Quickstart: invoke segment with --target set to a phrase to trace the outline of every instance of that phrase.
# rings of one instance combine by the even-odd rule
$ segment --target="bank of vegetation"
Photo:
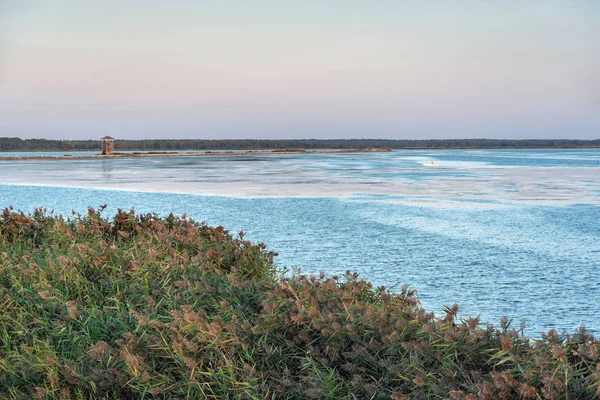
[[[425,311],[412,290],[394,292],[373,286],[352,272],[339,277],[307,276],[296,273],[283,274],[273,265],[274,254],[262,244],[248,242],[242,233],[236,235],[181,217],[165,217],[121,211],[109,218],[102,215],[102,208],[83,215],[55,216],[41,209],[27,215],[7,208],[0,216],[0,399],[140,399],[144,398],[237,399],[360,399],[448,398],[453,399],[590,399],[600,395],[600,344],[584,329],[567,336],[551,331],[538,340],[530,339],[504,319],[497,328],[481,324],[477,317],[458,321],[456,305],[437,317]]]
[[[245,139],[231,140],[171,139],[126,140],[117,138],[115,145],[115,151],[136,151],[215,150],[232,150],[315,149],[479,149],[490,149],[513,148],[519,149],[534,148],[600,148],[600,140],[539,139],[535,140],[475,139],[406,140],[376,139],[332,139],[278,140]],[[0,151],[100,151],[100,140],[58,140],[36,139],[21,139],[17,137],[0,137]]]

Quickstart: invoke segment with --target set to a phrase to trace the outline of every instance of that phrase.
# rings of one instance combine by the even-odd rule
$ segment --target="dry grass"
[[[404,288],[399,294],[375,287],[350,272],[341,277],[284,275],[273,266],[274,254],[261,245],[245,241],[242,234],[234,237],[221,227],[213,228],[184,217],[144,215],[120,211],[110,219],[101,216],[102,208],[66,219],[39,209],[30,216],[7,209],[0,217],[0,398],[92,399],[187,398],[277,399],[284,398],[376,399],[429,398],[474,399],[524,399],[595,398],[600,394],[600,344],[583,329],[572,336],[550,332],[538,341],[530,340],[504,320],[499,329],[482,325],[475,319],[456,321],[457,306],[448,309],[445,316],[436,317],[422,309],[414,293]]]

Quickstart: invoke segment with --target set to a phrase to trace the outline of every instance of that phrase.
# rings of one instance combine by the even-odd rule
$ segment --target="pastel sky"
[[[439,0],[252,0],[0,0],[0,136],[88,139],[108,134],[117,138],[481,138],[600,138],[600,0],[457,1]]]

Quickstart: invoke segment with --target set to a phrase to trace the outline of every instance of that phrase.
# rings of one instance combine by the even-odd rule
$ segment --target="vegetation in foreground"
[[[144,215],[120,211],[111,219],[101,216],[102,208],[66,219],[38,209],[32,216],[6,209],[0,217],[0,398],[87,399],[91,398],[126,399],[153,398],[312,399],[401,399],[405,398],[496,399],[588,399],[600,396],[600,344],[584,329],[573,335],[560,335],[551,331],[540,340],[531,340],[502,320],[501,327],[481,326],[476,318],[456,322],[457,306],[448,309],[445,316],[436,317],[422,309],[414,293],[404,289],[399,293],[372,286],[352,272],[340,277],[294,275],[286,279],[274,266],[272,252],[239,236],[234,237],[221,227],[213,228],[184,217]]]

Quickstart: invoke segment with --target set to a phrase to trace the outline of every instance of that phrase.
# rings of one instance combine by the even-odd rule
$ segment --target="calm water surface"
[[[350,268],[377,284],[398,287],[405,283],[418,290],[425,309],[439,312],[444,305],[459,304],[463,316],[481,315],[482,320],[496,324],[504,314],[526,324],[529,335],[552,329],[573,331],[582,324],[600,333],[600,273],[600,149],[583,150],[558,150],[396,151],[388,153],[173,158],[0,161],[0,205],[31,211],[40,205],[64,214],[108,203],[108,213],[133,207],[141,212],[186,214],[214,225],[222,225],[233,231],[244,230],[252,240],[263,241],[279,253],[278,264],[302,268],[302,272],[337,274]],[[438,167],[425,166],[433,161]]]

